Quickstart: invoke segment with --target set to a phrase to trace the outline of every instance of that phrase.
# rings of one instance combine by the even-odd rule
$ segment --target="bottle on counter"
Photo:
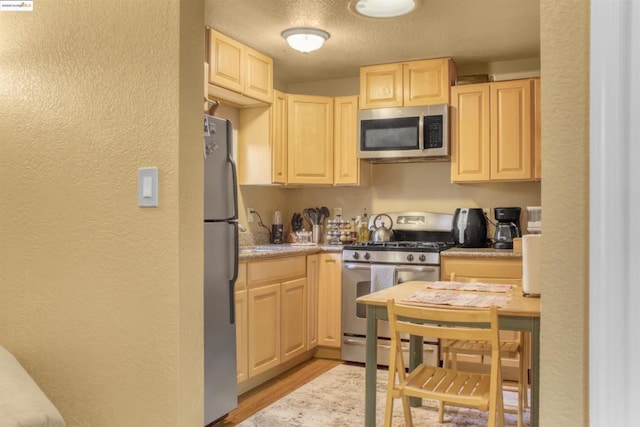
[[[365,207],[364,211],[360,224],[358,232],[357,239],[360,242],[368,242],[370,239],[370,232],[368,228],[368,217],[367,212]]]
[[[278,244],[283,244],[283,229],[282,216],[280,211],[276,210],[274,214],[272,228],[272,233],[271,235],[272,239],[271,243]]]

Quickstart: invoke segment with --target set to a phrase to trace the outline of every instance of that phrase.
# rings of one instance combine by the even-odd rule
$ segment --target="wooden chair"
[[[436,309],[396,304],[393,300],[388,300],[387,305],[389,324],[391,335],[391,347],[385,417],[385,427],[391,427],[393,411],[393,399],[399,397],[402,401],[406,426],[412,427],[412,420],[408,397],[428,398],[459,406],[470,407],[489,412],[489,427],[504,426],[501,367],[499,348],[498,315],[496,306],[488,310]],[[422,363],[407,375],[405,371],[402,353],[401,332],[419,336],[427,336],[450,340],[471,339],[481,339],[493,343],[492,361],[490,373],[468,373],[449,368],[442,368]],[[415,323],[421,321],[429,321],[435,324]],[[438,323],[449,326],[439,328]],[[473,328],[468,325],[480,324]]]
[[[500,340],[500,354],[502,358],[510,358],[518,360],[518,382],[517,386],[518,398],[517,406],[514,411],[513,408],[506,408],[506,412],[516,412],[518,417],[517,426],[523,427],[523,408],[528,407],[528,397],[527,360],[526,356],[528,348],[524,333],[518,333],[518,338],[515,340]],[[486,341],[474,339],[472,340],[451,340],[441,341],[441,349],[443,357],[443,366],[448,367],[450,357],[452,369],[457,369],[457,359],[458,355],[491,356],[492,350],[492,344]],[[475,282],[482,280],[462,278],[457,279],[455,273],[451,273],[450,281],[462,281]],[[444,413],[444,403],[440,401],[440,414]],[[442,415],[439,420],[442,422]]]

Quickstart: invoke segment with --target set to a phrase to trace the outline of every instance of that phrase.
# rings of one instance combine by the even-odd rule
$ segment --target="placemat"
[[[437,281],[427,284],[426,288],[452,290],[473,291],[496,292],[505,293],[514,289],[515,285],[477,282],[438,281]]]
[[[507,296],[482,294],[442,292],[436,291],[420,291],[402,300],[404,302],[424,304],[447,305],[465,307],[471,307],[486,308],[494,305],[500,307],[507,305],[511,299]]]

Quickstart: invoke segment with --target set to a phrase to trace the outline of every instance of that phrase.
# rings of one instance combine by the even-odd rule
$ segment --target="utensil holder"
[[[312,242],[315,243],[322,243],[322,235],[323,231],[321,230],[323,229],[322,225],[316,224],[315,223],[312,227]]]

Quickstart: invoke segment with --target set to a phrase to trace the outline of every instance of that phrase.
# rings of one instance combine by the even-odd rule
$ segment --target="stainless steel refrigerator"
[[[236,168],[232,156],[232,127],[230,121],[210,116],[205,114],[204,119],[204,352],[204,415],[205,425],[221,418],[237,406],[236,349],[234,287],[238,270],[238,231],[237,178]]]

